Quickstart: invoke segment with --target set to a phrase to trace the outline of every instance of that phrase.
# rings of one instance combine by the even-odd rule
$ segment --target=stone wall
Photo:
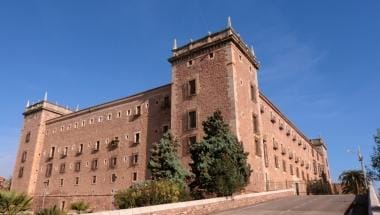
[[[167,204],[152,206],[129,209],[99,212],[90,214],[95,215],[131,215],[129,214],[138,215],[146,215],[150,214],[159,215],[176,215],[180,214],[195,215],[199,215],[208,214],[229,209],[247,206],[274,199],[281,198],[294,195],[294,189],[289,189],[287,190],[273,191],[269,192],[255,193],[244,194],[235,196],[233,198],[229,197],[224,197],[201,200]]]

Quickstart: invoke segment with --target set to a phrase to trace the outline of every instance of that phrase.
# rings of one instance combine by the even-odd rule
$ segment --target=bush
[[[75,202],[71,204],[70,208],[80,214],[81,213],[87,211],[89,208],[89,204],[84,202],[85,201],[77,201],[79,202]]]
[[[36,213],[36,215],[66,215],[66,213],[62,211],[55,205],[53,207],[49,208],[45,208]]]
[[[177,202],[182,200],[186,200],[187,196],[187,192],[182,184],[174,181],[168,180],[162,180],[158,181],[147,181],[136,184],[125,190],[118,191],[115,196],[115,201],[119,209],[123,209],[137,207],[153,205],[169,203]]]
[[[307,192],[308,194],[319,195],[327,195],[332,194],[331,188],[330,184],[325,182],[322,180],[312,180],[314,181],[309,181],[307,185]]]
[[[31,208],[32,198],[23,193],[19,193],[12,191],[0,191],[0,214],[15,215],[28,210]]]

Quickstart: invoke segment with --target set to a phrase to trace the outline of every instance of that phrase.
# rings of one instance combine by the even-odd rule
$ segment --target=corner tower
[[[34,194],[37,181],[37,177],[39,170],[39,165],[44,142],[45,132],[45,122],[50,119],[66,114],[71,113],[72,111],[60,106],[47,102],[46,95],[44,100],[31,105],[28,104],[23,114],[24,118],[23,127],[21,133],[20,141],[13,174],[11,189],[17,191],[26,193],[31,196]]]
[[[172,65],[172,94],[171,127],[173,134],[180,140],[182,148],[181,152],[184,162],[190,161],[188,149],[190,141],[198,141],[203,137],[202,122],[216,110],[221,110],[223,117],[229,125],[231,130],[243,144],[245,152],[249,152],[248,160],[253,170],[249,185],[247,189],[251,191],[261,191],[265,189],[264,182],[262,150],[262,139],[260,135],[261,126],[260,111],[258,100],[259,96],[257,73],[259,65],[253,51],[248,46],[233,29],[229,20],[227,28],[199,39],[177,48],[176,41],[173,50],[173,54],[169,61]]]

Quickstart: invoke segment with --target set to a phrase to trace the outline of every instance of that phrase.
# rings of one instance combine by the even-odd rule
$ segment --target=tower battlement
[[[62,115],[68,114],[74,112],[68,108],[52,103],[46,100],[41,100],[43,101],[40,101],[31,105],[28,105],[23,113],[24,116],[34,113],[41,110],[46,110]]]

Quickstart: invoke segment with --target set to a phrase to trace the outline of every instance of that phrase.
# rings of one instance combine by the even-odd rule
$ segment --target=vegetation
[[[212,116],[202,123],[205,136],[201,143],[193,143],[190,148],[191,157],[193,161],[190,165],[195,178],[190,184],[190,188],[194,197],[197,199],[204,198],[211,196],[224,196],[231,195],[235,192],[242,190],[247,185],[251,172],[249,164],[247,164],[247,158],[248,154],[243,151],[242,144],[238,142],[237,138],[230,132],[228,125],[224,122],[220,111],[216,111]]]
[[[66,215],[66,213],[58,208],[55,204],[53,207],[49,208],[45,208],[36,213],[36,215]]]
[[[308,182],[307,185],[307,192],[308,194],[321,195],[327,195],[332,194],[331,184],[328,182],[326,174],[323,172],[322,171],[321,178],[322,179],[317,180],[313,180]]]
[[[370,171],[370,175],[375,179],[379,180],[380,178],[380,129],[377,129],[377,133],[374,136],[375,145],[373,154],[371,156],[372,171]]]
[[[115,201],[119,209],[123,209],[128,208],[145,206],[161,204],[170,203],[186,200],[186,192],[182,184],[172,180],[158,180],[160,181],[150,180],[152,181],[147,181],[136,184],[125,190],[119,191],[115,194]]]
[[[19,193],[11,191],[0,191],[0,214],[15,215],[25,211],[29,210],[31,206],[32,198],[23,193]]]
[[[364,194],[368,191],[366,191],[365,180],[364,176],[363,171],[359,170],[347,170],[349,171],[345,171],[339,176],[339,180],[341,180],[342,190],[344,194],[352,193],[356,195]]]
[[[77,201],[79,202],[75,202],[70,205],[70,207],[71,209],[76,211],[79,214],[83,213],[81,212],[86,212],[89,208],[89,204],[83,201]]]
[[[152,180],[173,180],[179,183],[184,184],[185,178],[190,176],[188,171],[182,166],[180,158],[178,157],[177,150],[178,144],[176,140],[175,141],[170,132],[164,134],[159,143],[154,144],[151,151],[150,162],[149,160],[148,168],[151,172],[152,176]]]

